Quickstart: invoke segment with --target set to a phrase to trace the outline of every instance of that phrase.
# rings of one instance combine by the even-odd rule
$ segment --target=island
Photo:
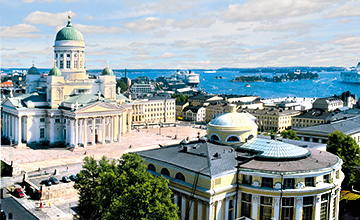
[[[291,80],[302,80],[315,79],[319,78],[318,74],[317,73],[307,72],[295,72],[297,71],[294,72],[281,75],[277,75],[272,77],[260,76],[238,76],[231,80],[229,81],[232,82],[281,82]]]

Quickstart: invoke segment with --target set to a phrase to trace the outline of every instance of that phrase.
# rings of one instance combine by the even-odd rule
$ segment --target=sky
[[[0,0],[1,68],[29,68],[33,64],[39,68],[51,68],[53,64],[53,47],[56,33],[67,24],[68,15],[72,16],[72,24],[83,34],[86,46],[85,53],[87,69],[103,69],[107,64],[114,69],[179,69],[216,69],[224,67],[235,68],[261,67],[274,66],[278,67],[297,66],[339,66],[346,67],[355,66],[360,59],[360,0],[198,0],[82,0]]]

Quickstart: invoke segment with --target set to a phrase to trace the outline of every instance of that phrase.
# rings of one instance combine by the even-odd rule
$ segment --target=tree
[[[185,102],[189,97],[188,95],[184,95],[181,93],[174,93],[173,95],[172,93],[172,98],[175,98],[176,100],[176,102]]]
[[[329,135],[327,146],[327,151],[332,153],[340,157],[343,161],[342,170],[345,174],[345,178],[343,182],[346,186],[350,186],[355,180],[356,170],[355,166],[360,166],[360,149],[356,142],[350,135],[346,135],[339,131],[335,131]]]
[[[78,190],[79,196],[79,211],[80,219],[92,220],[105,219],[178,219],[177,212],[177,206],[171,202],[171,197],[172,193],[168,187],[168,182],[167,178],[154,176],[146,171],[146,167],[138,154],[125,154],[117,161],[113,160],[111,161],[104,157],[97,162],[93,157],[84,157],[83,169],[78,173],[78,180],[74,183],[74,188]]]
[[[116,81],[117,85],[116,83],[116,88],[120,87],[121,89],[120,93],[121,92],[122,93],[128,90],[128,87],[126,83],[120,80],[118,80]]]
[[[301,139],[297,136],[296,132],[290,129],[291,130],[285,130],[280,133],[280,134],[283,138],[295,140],[299,140]]]

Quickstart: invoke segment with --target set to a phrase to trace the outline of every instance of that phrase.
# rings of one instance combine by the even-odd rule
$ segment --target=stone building
[[[247,113],[237,113],[235,106],[231,106],[229,113],[222,114],[208,124],[207,137],[210,139],[200,138],[196,141],[190,141],[184,140],[179,144],[167,146],[157,149],[142,151],[137,153],[144,159],[148,169],[153,175],[166,177],[169,181],[169,187],[174,192],[173,201],[179,208],[180,219],[200,220],[213,219],[217,220],[245,218],[256,219],[294,219],[301,220],[338,219],[340,194],[340,187],[345,175],[341,171],[342,160],[331,153],[302,147],[272,139],[257,138],[257,126]]]
[[[68,24],[56,34],[54,46],[54,55],[55,63],[47,77],[41,76],[39,72],[35,66],[31,67],[26,78],[26,94],[16,97],[11,97],[3,101],[1,112],[3,125],[2,136],[9,139],[19,146],[34,143],[47,143],[51,145],[62,144],[74,146],[85,146],[89,144],[120,142],[122,133],[131,131],[132,107],[126,104],[118,105],[121,101],[116,93],[116,80],[112,70],[107,66],[97,78],[90,78],[85,68],[85,42],[82,34],[72,26],[70,16]]]

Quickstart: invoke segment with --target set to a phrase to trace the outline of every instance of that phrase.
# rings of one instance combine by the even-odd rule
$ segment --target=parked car
[[[54,177],[50,177],[50,179],[48,180],[50,180],[52,184],[59,184],[59,181]]]
[[[15,197],[16,196],[20,198],[24,197],[25,196],[21,189],[17,188],[14,190]]]
[[[43,180],[43,182],[42,180],[40,184],[44,184],[46,186],[51,186],[52,184],[50,180]]]
[[[70,178],[66,176],[63,176],[62,178],[62,182],[69,183],[67,182],[71,182]]]
[[[69,177],[71,181],[76,181],[78,179],[76,175],[72,174],[74,175],[72,175]]]

